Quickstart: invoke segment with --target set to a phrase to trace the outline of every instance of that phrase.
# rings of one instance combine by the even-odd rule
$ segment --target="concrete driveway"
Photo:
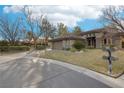
[[[0,65],[0,87],[5,88],[14,88],[29,87],[46,88],[106,88],[111,87],[95,79],[90,77],[87,75],[83,73],[81,73],[63,66],[46,61],[45,61],[41,59],[30,57],[22,57],[20,58],[14,59],[10,61],[6,62],[2,62]]]

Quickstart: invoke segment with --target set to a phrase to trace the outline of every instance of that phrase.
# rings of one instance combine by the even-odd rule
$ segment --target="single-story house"
[[[102,29],[97,29],[89,31],[83,32],[81,32],[79,36],[73,35],[75,34],[71,35],[70,35],[62,37],[58,37],[53,39],[49,41],[51,44],[52,49],[60,49],[71,48],[73,43],[74,43],[75,40],[85,41],[86,43],[86,47],[89,48],[101,48],[105,46],[114,46],[120,49],[123,48],[124,48],[124,32],[121,32],[117,30],[108,28],[100,28]]]
[[[52,48],[53,49],[66,49],[71,48],[75,40],[79,40],[82,41],[83,44],[84,38],[80,36],[75,36],[71,35],[73,36],[69,36],[59,37],[48,41],[51,42],[50,45]]]

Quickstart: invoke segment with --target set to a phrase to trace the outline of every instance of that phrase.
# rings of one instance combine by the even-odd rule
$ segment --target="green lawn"
[[[86,49],[86,51],[81,53],[76,53],[68,51],[63,51],[59,50],[61,51],[58,50],[48,51],[44,54],[41,54],[41,57],[46,58],[48,58],[62,61],[72,64],[73,64],[83,67],[88,68],[92,70],[106,74],[108,74],[107,71],[108,73],[107,68],[108,70],[107,62],[103,59],[102,58],[103,55],[107,55],[107,53],[99,49]],[[113,74],[116,75],[117,75],[123,72],[124,70],[124,51],[123,51],[117,50],[119,51],[113,52],[113,56],[115,56],[119,58],[120,59],[114,62],[113,63]]]

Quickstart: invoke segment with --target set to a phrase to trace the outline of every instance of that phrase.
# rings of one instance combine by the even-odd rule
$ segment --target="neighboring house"
[[[51,45],[52,49],[60,49],[71,48],[75,40],[79,40],[83,41],[84,40],[86,44],[86,47],[89,48],[101,48],[105,46],[114,46],[120,49],[123,48],[124,48],[124,32],[120,32],[116,30],[108,28],[100,28],[102,29],[97,29],[85,32],[81,32],[79,36],[73,35],[69,35],[64,37],[60,37],[50,40]]]
[[[40,38],[36,40],[36,43],[39,44],[44,44],[45,40],[45,38],[41,37]],[[34,44],[35,42],[33,38],[31,40],[27,39],[20,41],[22,42],[32,44]],[[51,40],[51,38],[48,38],[48,40]]]

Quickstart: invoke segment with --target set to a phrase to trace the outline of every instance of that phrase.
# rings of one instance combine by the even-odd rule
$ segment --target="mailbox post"
[[[111,50],[109,49],[107,49],[108,55],[109,68],[109,72],[111,75],[112,71],[112,61]]]
[[[113,48],[106,47],[105,49],[102,49],[108,53],[108,56],[103,56],[103,59],[107,60],[108,64],[108,68],[109,74],[112,74],[112,62],[118,60],[118,58],[112,56],[112,52],[116,50]]]

